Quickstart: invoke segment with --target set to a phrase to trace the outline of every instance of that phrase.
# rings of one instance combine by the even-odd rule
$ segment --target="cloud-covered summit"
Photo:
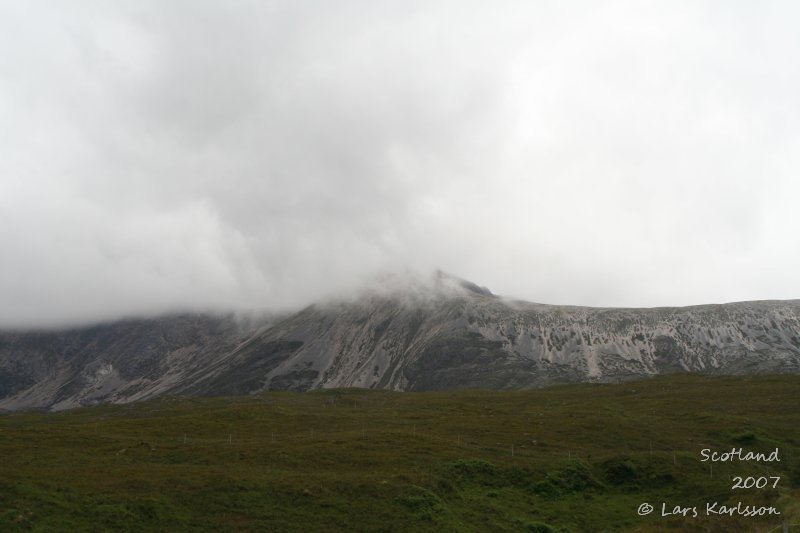
[[[798,296],[798,145],[798,6],[780,2],[763,9],[727,3],[511,2],[501,8],[473,2],[126,2],[9,2],[0,5],[0,274],[0,325],[61,324],[180,309],[295,307],[355,285],[372,272],[409,268],[430,271],[437,266],[508,295],[544,302],[595,305],[671,305]]]

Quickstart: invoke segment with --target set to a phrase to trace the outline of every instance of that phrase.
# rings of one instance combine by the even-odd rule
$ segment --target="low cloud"
[[[645,306],[799,297],[800,252],[798,117],[798,7],[779,3],[769,10],[719,4],[611,2],[508,3],[503,9],[473,2],[349,2],[345,7],[323,2],[85,2],[80,4],[10,2],[0,11],[0,200],[0,326],[64,324],[186,309],[294,308],[354,285],[375,272],[441,268],[510,296],[549,303]]]

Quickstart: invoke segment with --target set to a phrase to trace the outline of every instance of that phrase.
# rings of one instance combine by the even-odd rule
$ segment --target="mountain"
[[[163,394],[196,395],[241,395],[266,390],[303,390],[338,387],[361,387],[400,390],[442,390],[458,388],[514,389],[583,381],[612,382],[665,373],[751,374],[800,372],[800,301],[761,301],[673,308],[625,309],[545,305],[502,298],[473,283],[439,272],[430,277],[407,275],[385,277],[353,294],[315,304],[289,316],[186,315],[127,321],[61,331],[0,332],[0,409],[39,408],[61,409],[100,402],[127,403]]]

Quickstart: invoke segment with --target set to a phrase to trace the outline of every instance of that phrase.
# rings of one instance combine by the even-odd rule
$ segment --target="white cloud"
[[[243,2],[34,4],[9,1],[0,11],[0,185],[0,325],[64,323],[183,308],[298,306],[355,282],[375,270],[440,267],[506,294],[544,302],[596,305],[669,305],[799,296],[797,186],[800,111],[795,102],[800,85],[798,7],[788,2],[752,10],[747,4],[610,2],[509,3],[503,6],[443,1],[410,3]]]

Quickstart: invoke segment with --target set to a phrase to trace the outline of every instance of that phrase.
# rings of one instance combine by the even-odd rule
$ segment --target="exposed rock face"
[[[471,283],[438,273],[431,279],[392,278],[351,298],[317,304],[281,320],[240,322],[231,317],[191,316],[132,321],[60,332],[0,333],[0,408],[47,407],[57,409],[104,401],[129,402],[161,394],[224,395],[244,394],[267,390],[304,390],[323,387],[368,387],[401,390],[435,390],[469,387],[504,389],[583,381],[610,382],[675,371],[735,374],[800,372],[800,301],[764,301],[676,308],[618,309],[553,306],[502,299]]]
[[[64,331],[34,332],[0,332],[0,408],[47,407],[61,409],[104,401],[127,402],[147,398],[169,391],[193,378],[198,371],[206,372],[210,365],[220,360],[220,355],[233,351],[257,329],[255,325],[247,325],[230,317],[187,315],[149,320],[133,320]]]

